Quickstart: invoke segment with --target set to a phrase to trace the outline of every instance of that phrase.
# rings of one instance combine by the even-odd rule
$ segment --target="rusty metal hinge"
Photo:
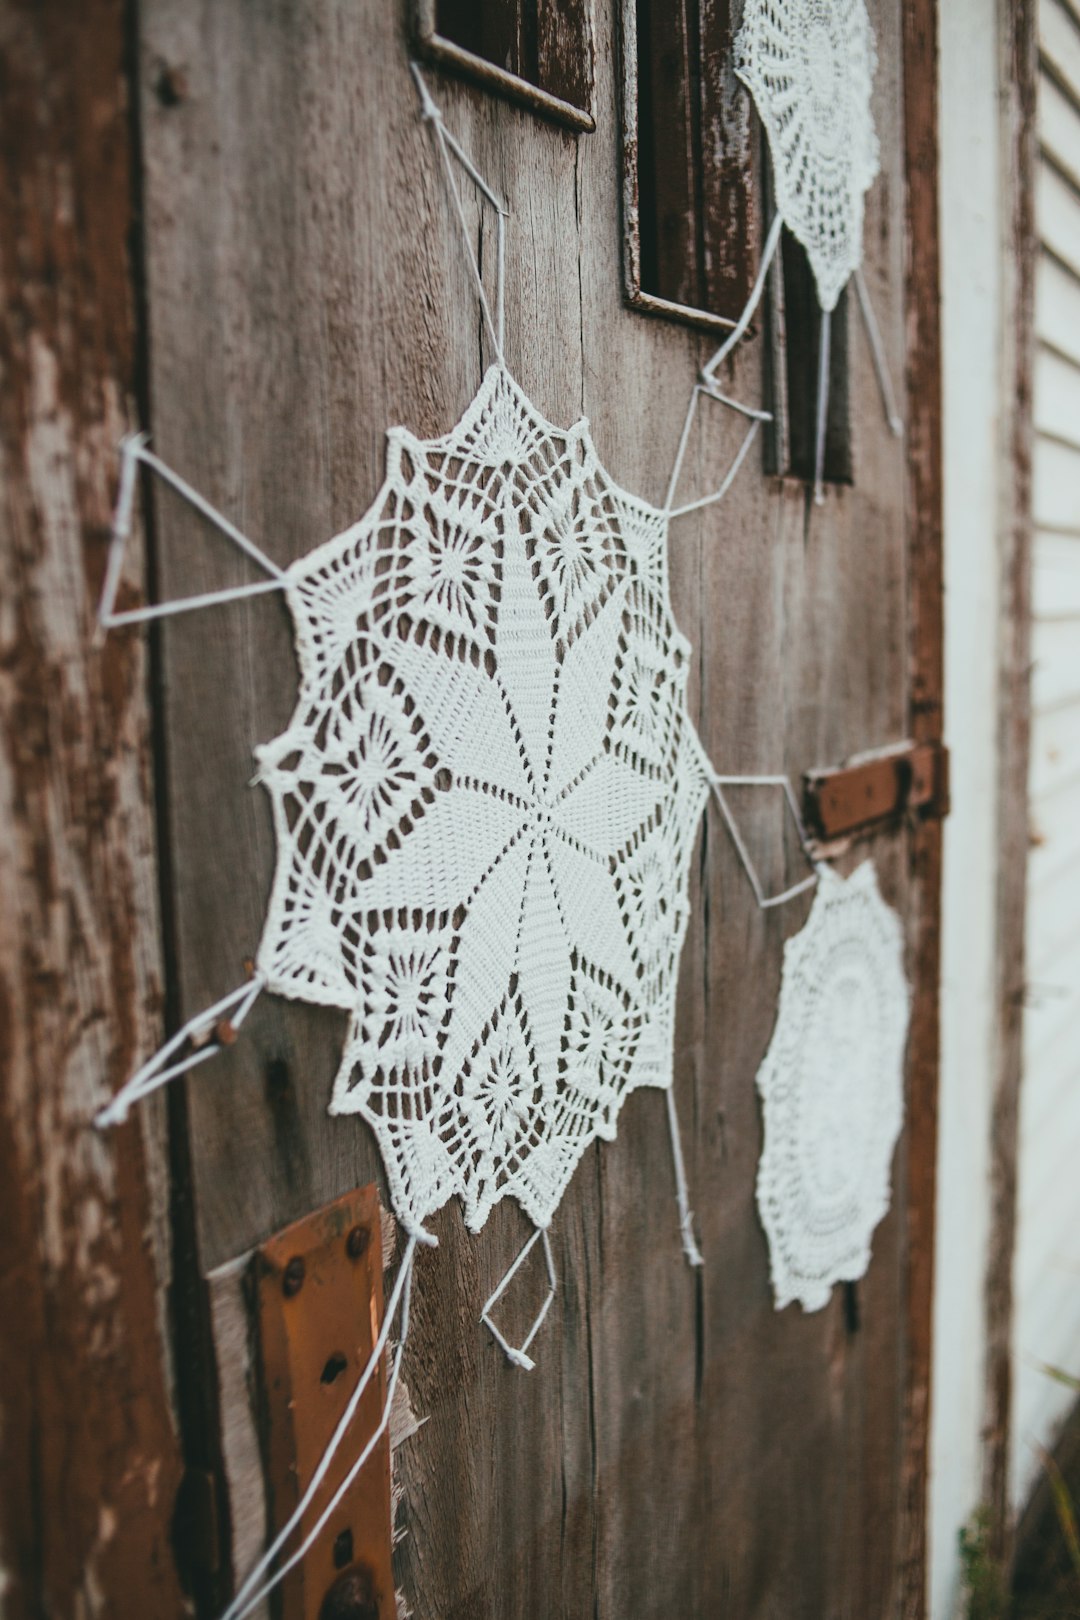
[[[372,1185],[351,1193],[276,1234],[256,1251],[254,1267],[265,1455],[271,1514],[275,1530],[285,1521],[315,1469],[374,1346],[382,1320],[382,1250],[377,1189]],[[396,1611],[391,1561],[390,1446],[386,1431],[311,1550],[281,1584],[280,1620],[391,1620]],[[303,1532],[312,1525],[379,1424],[386,1396],[385,1357],[360,1403],[348,1433],[302,1524]]]
[[[943,742],[907,744],[859,759],[841,768],[808,772],[804,778],[804,812],[808,832],[816,839],[828,841],[890,823],[912,813],[923,819],[945,817],[949,807],[949,753]]]

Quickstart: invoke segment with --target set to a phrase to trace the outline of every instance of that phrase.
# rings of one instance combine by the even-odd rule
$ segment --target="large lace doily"
[[[871,1235],[889,1207],[891,1159],[903,1117],[903,1064],[909,1006],[899,918],[881,899],[873,865],[866,861],[847,881],[824,867],[807,924],[786,943],[776,1028],[757,1078],[764,1114],[764,1145],[757,1178],[758,1208],[769,1242],[777,1309],[796,1299],[809,1311],[825,1306],[833,1283],[861,1278],[869,1264]]]
[[[585,420],[565,432],[546,423],[500,365],[494,365],[454,431],[430,442],[391,430],[384,486],[362,521],[293,565],[286,582],[301,668],[300,699],[287,731],[257,752],[260,779],[271,792],[279,856],[257,967],[274,992],[349,1010],[349,1032],[330,1107],[363,1115],[377,1134],[397,1214],[412,1231],[456,1192],[475,1232],[499,1199],[513,1195],[537,1224],[546,1226],[586,1145],[614,1135],[621,1102],[637,1086],[670,1087],[676,970],[687,921],[688,862],[711,775],[685,707],[688,647],[669,608],[665,515],[620,490],[601,469]]]
[[[864,0],[746,0],[742,27],[736,41],[736,72],[751,92],[768,137],[779,213],[807,251],[823,311],[832,311],[845,283],[862,259],[863,195],[878,172],[878,144],[869,103],[877,56]]]

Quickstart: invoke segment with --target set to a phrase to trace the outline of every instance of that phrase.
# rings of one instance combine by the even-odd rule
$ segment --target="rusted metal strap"
[[[273,1527],[283,1525],[315,1469],[377,1340],[383,1314],[382,1255],[377,1189],[372,1185],[351,1193],[276,1234],[257,1250],[254,1265],[265,1456]],[[280,1620],[393,1620],[395,1604],[391,1562],[390,1449],[387,1430],[312,1549],[281,1583]],[[353,1426],[304,1520],[301,1532],[314,1521],[379,1423],[386,1394],[386,1364],[379,1367],[358,1407]]]
[[[804,778],[804,816],[810,836],[828,841],[895,821],[911,813],[922,819],[943,818],[949,809],[949,752],[942,742],[915,745],[907,744],[839,768],[809,772]]]

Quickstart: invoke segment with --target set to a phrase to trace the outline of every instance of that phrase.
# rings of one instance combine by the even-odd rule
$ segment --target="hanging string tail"
[[[824,467],[830,379],[831,312],[826,310],[821,314],[816,404],[814,495],[815,504],[820,505],[824,504]]]
[[[883,406],[890,429],[894,436],[901,437],[903,433],[903,422],[896,405],[895,396],[886,360],[880,329],[873,310],[861,265],[855,268],[854,277],[857,298],[869,344]]]
[[[376,1343],[321,1458],[295,1509],[240,1587],[220,1620],[244,1620],[268,1595],[311,1548],[344,1497],[388,1427],[408,1334],[410,1304],[417,1238],[410,1235]],[[399,1334],[379,1423],[299,1545],[272,1573],[271,1566],[301,1523],[354,1420],[359,1404],[383,1356],[399,1305],[401,1309]]]
[[[702,1267],[704,1261],[696,1240],[693,1213],[690,1207],[687,1181],[673,1087],[673,1083],[666,1090],[666,1107],[676,1185],[677,1204],[680,1220],[680,1234],[684,1253],[690,1267]]]
[[[488,1329],[511,1363],[525,1371],[533,1371],[535,1364],[528,1351],[547,1315],[555,1296],[558,1287],[548,1230],[538,1226],[523,1246],[482,1308],[480,1320]],[[547,1295],[522,1344],[516,1348],[509,1343],[491,1316],[491,1310],[499,1300],[539,1239],[542,1243],[549,1287]]]

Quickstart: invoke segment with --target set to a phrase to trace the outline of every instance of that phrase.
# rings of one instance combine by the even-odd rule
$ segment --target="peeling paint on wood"
[[[146,744],[145,660],[139,640],[121,637],[93,646],[94,605],[103,569],[119,437],[128,425],[136,362],[130,249],[133,224],[125,8],[118,0],[89,0],[83,7],[0,5],[0,570],[0,1035],[0,1320],[0,1423],[5,1461],[0,1477],[0,1544],[6,1620],[47,1614],[68,1620],[184,1613],[168,1540],[180,1464],[166,1385],[160,1274],[161,1169],[153,1113],[106,1141],[90,1127],[93,1114],[157,1038],[160,977],[155,865]]]

